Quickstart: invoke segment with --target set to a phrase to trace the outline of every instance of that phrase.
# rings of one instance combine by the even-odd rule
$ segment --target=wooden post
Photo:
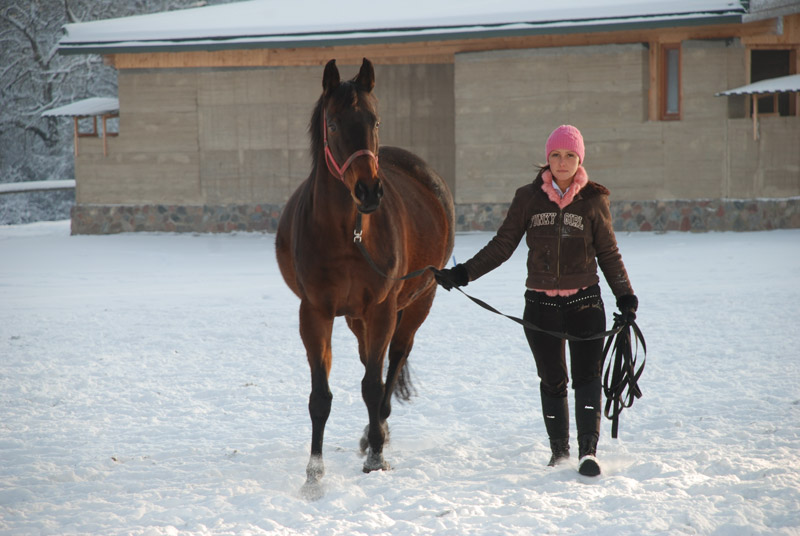
[[[752,98],[753,106],[753,112],[752,116],[753,120],[753,139],[758,141],[758,105],[759,95],[754,94]]]
[[[800,74],[800,46],[797,46],[790,51],[790,66],[793,67],[793,72],[796,74]],[[789,95],[790,105],[790,115],[795,116],[800,115],[800,91],[799,91]],[[800,19],[796,19],[796,22],[800,22]]]
[[[102,116],[103,138],[103,148],[104,156],[107,156],[107,137],[112,136],[117,136],[119,132],[109,133],[107,127],[107,120],[117,118],[119,117],[118,113],[111,113],[109,114],[105,114]]]
[[[102,118],[103,136],[103,152],[105,158],[107,155],[107,121],[108,115],[104,114]]]
[[[648,104],[648,117],[649,121],[656,121],[660,119],[659,114],[659,86],[660,82],[659,69],[660,67],[659,63],[660,43],[656,40],[649,41],[649,55],[648,53],[649,73]]]
[[[76,115],[74,118],[73,116],[74,126],[74,156],[77,157],[78,155],[78,122],[78,118]]]

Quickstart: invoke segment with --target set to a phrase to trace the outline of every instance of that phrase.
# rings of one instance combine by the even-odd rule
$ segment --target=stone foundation
[[[612,215],[614,219],[614,228],[618,231],[654,231],[658,232],[677,231],[703,232],[710,231],[758,231],[778,229],[800,228],[800,198],[781,199],[728,200],[724,199],[714,200],[635,202],[612,203]]]
[[[739,200],[724,199],[708,200],[634,201],[611,202],[611,207],[614,229],[618,232],[648,231],[655,232],[678,231],[700,232],[715,231],[756,231],[777,229],[800,228],[800,197],[795,198]],[[509,204],[479,204],[457,205],[456,210],[458,231],[495,231],[503,221]]]
[[[125,232],[175,232],[218,233],[240,231],[276,232],[281,206],[267,204],[219,206],[146,205],[142,206],[116,205],[96,205],[76,204],[72,210],[71,234],[111,234]]]
[[[800,197],[783,199],[636,201],[612,202],[611,207],[615,230],[619,232],[647,231],[654,232],[679,231],[701,232],[714,231],[755,231],[785,228],[800,228]],[[72,234],[111,234],[123,232],[181,232],[214,233],[240,231],[276,232],[282,206],[265,204],[221,206],[210,207],[206,206],[154,205],[142,206],[77,204],[72,209]],[[456,207],[457,231],[495,231],[502,222],[509,205],[505,204],[463,204]]]

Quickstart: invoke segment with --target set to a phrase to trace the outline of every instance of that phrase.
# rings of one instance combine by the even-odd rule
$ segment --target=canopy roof
[[[118,112],[119,108],[119,102],[118,98],[110,98],[94,97],[73,102],[73,103],[48,110],[41,114],[46,117],[53,116],[88,116],[109,114]]]
[[[800,74],[781,77],[758,81],[744,86],[717,93],[716,96],[744,95],[757,94],[767,94],[800,91]]]
[[[469,38],[523,35],[542,33],[594,32],[650,27],[740,22],[746,11],[740,0],[562,0],[558,3],[517,0],[490,2],[483,0],[342,0],[335,2],[319,0],[251,0],[242,2],[152,14],[65,25],[66,35],[60,40],[59,51],[66,54],[196,50],[214,50],[251,47],[281,48]]]

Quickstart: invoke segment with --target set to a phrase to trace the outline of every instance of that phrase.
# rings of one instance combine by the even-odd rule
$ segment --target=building
[[[758,81],[800,73],[800,1],[676,0],[563,0],[556,9],[520,0],[509,0],[500,4],[409,1],[385,6],[362,0],[339,2],[258,0],[158,14],[67,25],[58,50],[64,54],[99,54],[118,70],[119,129],[110,136],[76,137],[76,204],[73,214],[72,233],[107,233],[125,231],[187,231],[274,230],[283,203],[311,169],[307,128],[313,106],[319,96],[324,63],[335,57],[344,77],[355,75],[363,56],[376,64],[376,92],[381,104],[381,143],[409,148],[429,161],[447,181],[456,199],[459,230],[493,230],[499,224],[515,189],[534,176],[548,133],[559,124],[572,123],[581,128],[587,143],[586,165],[591,178],[612,190],[612,206],[617,230],[747,230],[800,226],[800,87],[780,87],[777,93],[721,93]]]

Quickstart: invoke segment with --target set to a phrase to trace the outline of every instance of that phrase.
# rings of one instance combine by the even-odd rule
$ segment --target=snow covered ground
[[[419,396],[410,404],[396,404],[391,420],[392,442],[386,452],[392,471],[363,474],[356,446],[367,417],[359,392],[362,372],[353,337],[340,319],[334,333],[333,408],[326,432],[325,496],[311,503],[300,497],[310,440],[308,368],[297,330],[297,299],[285,288],[274,261],[274,236],[261,234],[208,235],[128,234],[109,236],[69,236],[68,221],[0,227],[0,534],[180,535],[185,534],[368,535],[387,534],[800,535],[800,328],[800,230],[755,233],[663,234],[637,233],[617,237],[641,304],[639,318],[649,349],[641,399],[622,414],[620,439],[610,439],[610,423],[604,422],[599,454],[605,473],[598,480],[578,477],[573,463],[550,469],[534,365],[518,325],[474,306],[460,293],[440,291],[429,318],[417,336],[410,363]],[[465,289],[511,315],[522,312],[524,245],[510,262]],[[464,261],[490,238],[490,233],[458,234],[455,257]]]

